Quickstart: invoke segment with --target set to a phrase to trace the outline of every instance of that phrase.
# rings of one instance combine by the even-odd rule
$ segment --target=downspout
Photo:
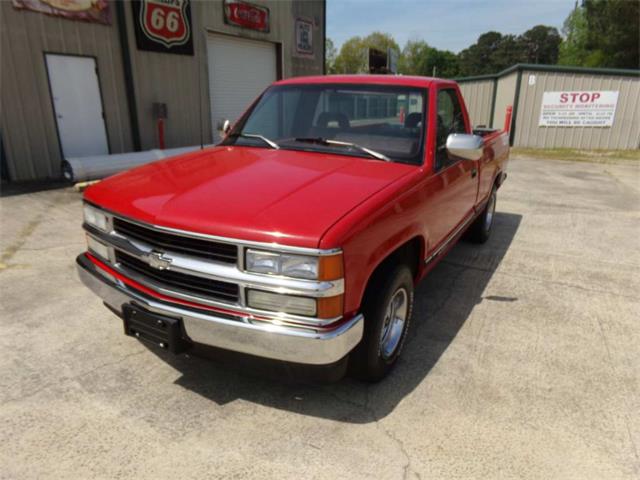
[[[323,2],[323,20],[322,31],[323,35],[322,50],[323,54],[322,55],[322,69],[323,75],[327,75],[326,66],[326,20],[327,16],[326,11],[327,4],[325,0]]]
[[[496,76],[493,80],[493,87],[492,100],[490,114],[490,122],[488,126],[490,128],[494,128],[494,121],[496,100],[497,96],[498,82],[498,77]]]
[[[128,2],[117,1],[114,2],[116,9],[116,16],[118,24],[118,30],[122,56],[126,95],[131,129],[133,147],[134,151],[141,151],[141,140],[138,120],[134,81],[133,76],[126,21],[125,10],[125,4],[128,5]]]

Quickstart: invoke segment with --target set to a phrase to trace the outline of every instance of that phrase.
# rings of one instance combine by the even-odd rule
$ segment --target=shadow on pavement
[[[483,301],[517,302],[517,297],[496,295],[483,297],[484,290],[508,250],[522,219],[521,215],[497,212],[491,238],[485,245],[475,245],[462,240],[419,285],[415,297],[415,307],[411,329],[401,359],[389,377],[377,384],[367,384],[348,378],[333,384],[304,384],[304,373],[288,365],[217,350],[213,352],[213,361],[190,356],[174,356],[155,349],[150,350],[183,374],[175,383],[221,405],[236,401],[245,401],[300,414],[352,423],[366,423],[376,421],[392,412],[399,402],[422,382],[454,339],[476,305]]]

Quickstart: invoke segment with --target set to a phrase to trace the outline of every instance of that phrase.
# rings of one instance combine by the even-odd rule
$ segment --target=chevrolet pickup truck
[[[177,354],[201,345],[297,364],[324,366],[346,364],[355,375],[375,382],[386,376],[397,360],[409,331],[415,286],[463,235],[480,244],[489,238],[494,218],[496,194],[505,179],[509,151],[507,131],[472,130],[463,98],[455,81],[421,77],[346,75],[292,78],[274,83],[252,104],[231,129],[225,121],[224,139],[216,146],[147,165],[110,177],[86,189],[84,196],[84,220],[88,249],[76,258],[80,279],[123,321],[125,333]]]

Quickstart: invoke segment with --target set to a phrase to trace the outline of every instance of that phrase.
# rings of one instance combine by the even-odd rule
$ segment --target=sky
[[[332,39],[338,51],[344,41],[353,36],[365,36],[373,31],[380,31],[391,34],[402,48],[408,39],[422,39],[435,48],[457,52],[475,43],[480,34],[493,30],[505,34],[520,34],[532,27],[541,24],[556,27],[560,30],[564,21],[575,5],[575,0],[358,0],[327,0],[327,36]]]

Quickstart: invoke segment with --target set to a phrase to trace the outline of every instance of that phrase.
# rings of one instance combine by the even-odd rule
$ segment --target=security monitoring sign
[[[611,127],[613,124],[619,91],[563,91],[561,92],[544,92],[538,126],[567,127]]]

